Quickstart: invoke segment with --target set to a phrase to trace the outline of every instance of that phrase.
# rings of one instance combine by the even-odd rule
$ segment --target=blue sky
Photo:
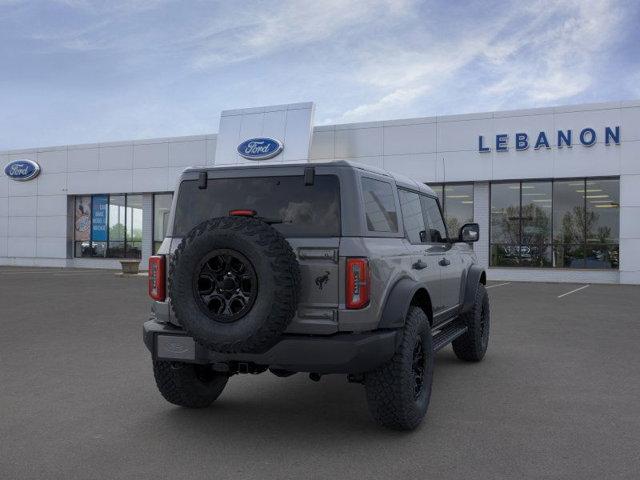
[[[0,0],[0,149],[209,133],[216,132],[221,109],[305,101],[316,101],[316,124],[364,121],[640,98],[640,1],[490,1],[474,2],[391,0],[170,1],[166,0],[112,1],[64,0],[34,1]]]

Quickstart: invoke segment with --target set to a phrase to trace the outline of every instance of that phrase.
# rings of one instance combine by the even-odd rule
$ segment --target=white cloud
[[[390,42],[382,48],[377,47],[361,55],[364,59],[361,66],[352,76],[372,90],[366,101],[344,112],[339,121],[355,121],[369,119],[374,116],[402,115],[406,107],[417,100],[432,95],[437,96],[438,89],[465,82],[473,82],[474,75],[485,75],[484,83],[478,80],[477,101],[483,104],[507,104],[515,94],[523,101],[539,105],[562,101],[585,92],[593,82],[594,70],[597,55],[616,38],[616,30],[622,18],[611,2],[606,0],[587,2],[577,0],[558,2],[542,0],[527,5],[518,3],[517,8],[506,9],[506,13],[496,18],[488,28],[474,18],[469,25],[460,24],[459,34],[444,38],[427,38],[419,49],[409,49],[401,42]],[[462,70],[474,66],[474,71],[462,78]]]
[[[547,103],[560,101],[579,94],[588,89],[593,81],[593,69],[597,54],[615,38],[615,29],[621,19],[609,1],[582,2],[577,0],[559,5],[549,2],[538,2],[531,7],[530,15],[538,14],[533,23],[524,26],[514,37],[503,39],[497,42],[498,49],[511,49],[508,54],[497,57],[490,54],[486,55],[495,66],[496,71],[501,78],[485,88],[484,93],[491,95],[500,95],[505,97],[516,92],[522,92],[532,101],[538,103]],[[563,12],[570,12],[570,16],[559,22],[554,22],[554,18],[563,18]]]
[[[342,31],[358,26],[371,25],[382,20],[388,21],[393,18],[403,17],[414,2],[409,0],[354,0],[347,2],[343,0],[330,0],[302,2],[294,0],[277,2],[272,9],[251,9],[241,8],[229,15],[233,23],[215,23],[195,34],[194,43],[199,44],[199,51],[193,60],[194,67],[204,69],[261,57],[282,50],[331,39],[336,40],[336,36]]]

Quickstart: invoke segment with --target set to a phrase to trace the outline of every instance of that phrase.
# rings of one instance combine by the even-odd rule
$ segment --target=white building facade
[[[267,162],[351,160],[397,172],[429,184],[439,195],[451,236],[466,221],[480,223],[481,239],[474,247],[480,263],[487,267],[490,279],[556,281],[640,284],[640,100],[609,103],[323,126],[313,126],[313,103],[307,103],[229,111],[222,113],[218,134],[42,148],[0,152],[0,265],[118,268],[119,257],[142,258],[143,265],[162,239],[171,199],[179,174],[188,166],[247,163],[236,151],[239,144],[253,137],[275,138],[283,144],[282,153]],[[39,175],[30,180],[17,179],[26,160],[40,167]]]

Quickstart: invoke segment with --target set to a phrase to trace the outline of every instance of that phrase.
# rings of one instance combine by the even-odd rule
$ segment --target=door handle
[[[421,270],[428,267],[428,264],[422,261],[423,260],[419,260],[414,263],[413,262],[412,268],[417,270]]]
[[[447,266],[451,264],[451,263],[447,258],[443,258],[439,261],[439,265],[443,266]]]

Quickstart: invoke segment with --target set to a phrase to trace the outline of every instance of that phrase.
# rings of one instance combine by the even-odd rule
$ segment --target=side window
[[[377,232],[387,232],[394,233],[398,231],[398,226],[397,215],[393,190],[391,184],[386,182],[368,178],[362,178],[362,184],[367,226],[370,231]]]
[[[421,195],[420,197],[422,205],[422,209],[425,217],[425,222],[428,227],[427,231],[428,231],[427,237],[429,242],[442,243],[447,239],[447,235],[445,226],[439,206],[435,198]]]
[[[418,194],[405,190],[399,189],[399,194],[401,210],[404,224],[405,231],[411,244],[417,244],[424,243],[426,236],[425,220],[422,211],[420,198]]]

